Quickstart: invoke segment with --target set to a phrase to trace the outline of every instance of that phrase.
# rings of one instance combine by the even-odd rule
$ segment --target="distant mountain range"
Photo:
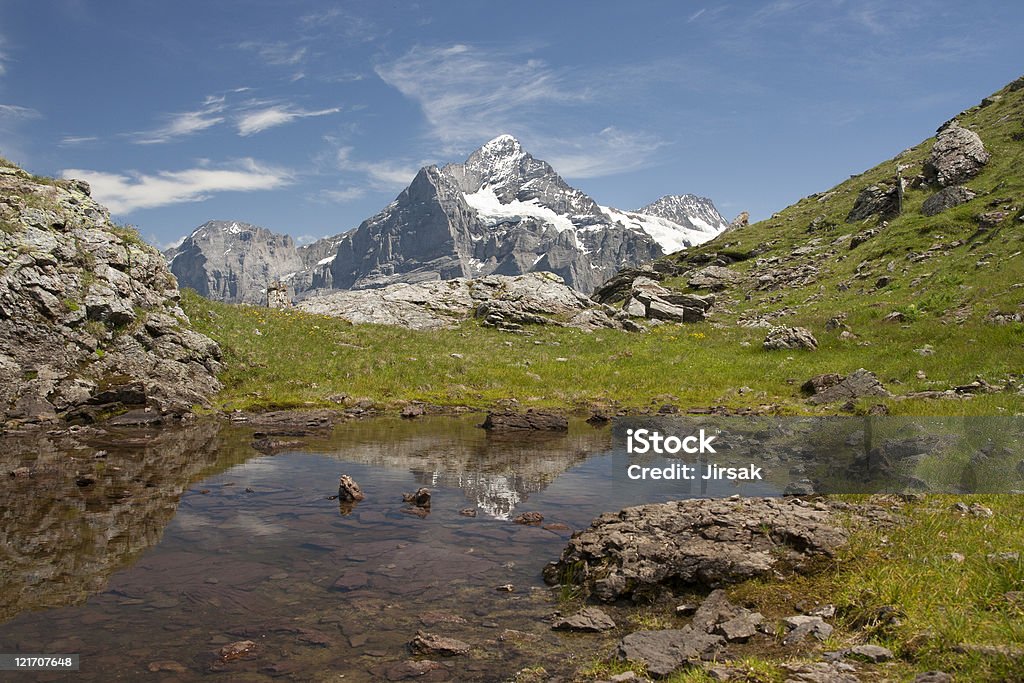
[[[588,294],[618,271],[709,240],[729,226],[709,199],[690,195],[667,196],[632,212],[600,205],[587,194],[567,184],[549,164],[530,155],[513,136],[501,135],[472,153],[464,163],[424,167],[394,201],[352,231],[298,247],[289,236],[237,221],[210,221],[199,227],[178,246],[165,253],[180,284],[214,300],[242,303],[264,303],[267,285],[279,281],[288,285],[293,295],[303,298],[324,290],[382,287],[394,283],[545,271],[556,273],[577,290]]]

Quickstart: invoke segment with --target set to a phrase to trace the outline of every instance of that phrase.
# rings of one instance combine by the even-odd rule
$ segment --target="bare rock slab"
[[[457,639],[429,633],[419,630],[409,644],[411,650],[414,654],[430,656],[442,656],[447,657],[464,655],[469,652],[471,648],[469,644]]]
[[[556,620],[552,625],[552,630],[562,630],[586,632],[601,632],[613,629],[617,626],[613,619],[602,610],[595,607],[587,607],[568,617]]]
[[[628,635],[619,642],[616,653],[620,659],[643,664],[649,674],[657,678],[667,677],[691,661],[714,658],[723,649],[724,641],[721,637],[697,631],[688,626],[681,629],[673,629],[635,632]]]

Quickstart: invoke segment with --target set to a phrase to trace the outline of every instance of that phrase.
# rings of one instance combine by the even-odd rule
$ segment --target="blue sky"
[[[1020,46],[1024,2],[849,2],[838,0],[715,3],[699,2],[489,2],[471,1],[334,3],[222,0],[215,2],[7,0],[0,2],[0,153],[36,173],[87,178],[118,220],[136,225],[152,243],[165,245],[208,219],[241,219],[307,240],[348,230],[388,204],[423,164],[459,161],[485,141],[507,131],[597,201],[629,210],[665,194],[690,192],[711,197],[728,219],[745,209],[757,220],[918,143],[948,118],[1024,73],[1024,51]]]

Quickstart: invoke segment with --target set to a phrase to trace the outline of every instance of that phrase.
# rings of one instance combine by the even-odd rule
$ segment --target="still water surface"
[[[477,427],[480,416],[409,421],[382,419],[342,424],[330,436],[271,457],[251,450],[252,430],[209,422],[153,433],[54,435],[41,441],[4,443],[4,472],[28,466],[32,476],[5,477],[0,525],[0,653],[80,653],[81,672],[25,674],[25,679],[93,681],[122,680],[188,681],[217,676],[222,680],[387,680],[402,673],[395,666],[411,658],[407,644],[419,629],[456,637],[475,646],[470,655],[447,660],[448,667],[419,680],[503,680],[522,667],[542,665],[551,673],[571,673],[580,661],[603,653],[601,639],[552,633],[544,619],[557,609],[557,596],[540,579],[544,564],[557,558],[572,530],[584,528],[599,514],[630,505],[704,494],[671,484],[624,487],[616,468],[612,431],[574,422],[567,436],[513,440],[492,438]],[[331,498],[341,474],[351,475],[362,487],[367,498],[350,511]],[[434,494],[428,516],[412,515],[401,495],[427,485]],[[223,663],[217,653],[223,646],[244,639],[257,643],[253,652]],[[527,510],[544,514],[544,527],[521,526],[510,519]],[[722,484],[748,496],[771,491]],[[475,518],[459,514],[474,508]],[[495,590],[510,583],[512,592]]]

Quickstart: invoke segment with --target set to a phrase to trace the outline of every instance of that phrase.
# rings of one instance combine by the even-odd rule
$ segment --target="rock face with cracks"
[[[830,556],[847,541],[847,535],[825,506],[817,507],[800,500],[750,498],[739,500],[688,500],[626,508],[617,513],[606,513],[594,521],[590,528],[573,535],[558,561],[547,565],[544,574],[547,583],[575,584],[604,602],[624,598],[640,600],[653,596],[664,587],[684,586],[712,588],[766,575],[785,567],[802,570],[814,556]]]
[[[180,307],[177,283],[158,251],[144,243],[133,230],[112,224],[107,210],[91,199],[89,185],[81,181],[41,179],[13,166],[0,164],[0,424],[44,422],[61,418],[89,422],[123,410],[147,411],[140,421],[151,422],[159,415],[186,413],[221,387],[214,375],[220,370],[220,349],[213,341],[191,329],[190,322]]]

